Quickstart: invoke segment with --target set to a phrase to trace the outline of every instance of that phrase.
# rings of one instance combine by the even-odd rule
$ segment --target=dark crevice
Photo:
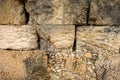
[[[74,41],[72,49],[74,51],[76,51],[76,46],[77,42],[76,44],[77,40],[77,29],[78,25],[75,25],[75,32]]]
[[[87,15],[86,24],[89,25],[90,12],[91,4],[91,0],[87,0],[88,7],[87,10]]]
[[[38,33],[36,31],[37,37],[37,44],[38,42],[37,46],[38,44],[38,49],[42,48],[40,46],[40,38]]]
[[[29,17],[30,15],[25,8],[24,6],[25,15],[26,19],[26,22],[24,23],[28,24],[29,20]]]
[[[46,53],[47,59],[47,67],[49,67],[50,62],[49,64],[50,58],[50,52],[46,52],[47,54]]]
[[[28,13],[25,7],[26,1],[28,0],[21,0],[23,4],[24,7],[23,8],[25,12],[25,16],[26,20],[25,24],[28,24],[30,15],[29,12]]]

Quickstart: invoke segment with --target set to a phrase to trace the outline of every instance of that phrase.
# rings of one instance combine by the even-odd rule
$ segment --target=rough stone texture
[[[47,56],[46,56],[44,51],[37,50],[29,51],[16,51],[4,50],[0,50],[0,79],[3,80],[48,80],[47,77],[48,77],[47,68]]]
[[[115,1],[111,0],[91,0],[90,15],[89,23],[91,24],[104,25],[120,25],[120,0],[113,0]]]
[[[94,26],[81,26],[83,27],[78,27],[77,30],[77,39],[76,52],[79,54],[83,55],[87,58],[86,63],[87,68],[86,68],[87,70],[86,75],[86,79],[88,80],[93,78],[94,79],[96,78],[95,71],[96,69],[95,68],[96,66],[94,64],[98,58],[98,57],[103,60],[105,57],[112,55],[114,56],[117,53],[119,53],[120,41],[120,37],[119,30],[120,32],[120,27],[113,27],[115,26],[111,27],[107,26],[102,27],[98,26],[100,27]],[[105,79],[106,78],[100,79],[103,75],[107,75],[108,73],[104,72],[106,73],[101,73],[100,75],[99,72],[97,77],[100,78],[97,80],[113,80],[115,79],[107,79],[109,78]],[[99,67],[98,66],[103,64],[101,60],[97,60],[99,61],[99,65],[98,63],[97,66],[99,68],[99,71],[101,67]],[[117,73],[110,78],[114,78],[115,77],[112,77],[117,75]],[[106,62],[103,61],[104,63],[108,64],[110,63]],[[115,64],[118,65],[118,63]],[[108,70],[109,72],[109,67]],[[112,71],[111,68],[110,70]],[[117,79],[116,80],[120,80],[118,79]],[[116,59],[115,61],[117,61]],[[119,76],[119,73],[118,74]]]
[[[63,50],[61,51],[57,51],[51,52],[49,57],[49,61],[50,65],[49,63],[51,69],[51,73],[50,76],[51,74],[51,79],[49,80],[85,80],[86,64],[84,61],[84,57],[83,59],[79,54],[75,54],[70,50]]]
[[[60,50],[62,51],[57,51],[51,52],[49,57],[49,61],[50,65],[49,63],[51,69],[50,80],[96,80],[96,76],[95,71],[94,73],[95,68],[92,62],[91,61],[92,57],[89,57],[90,53],[86,53],[85,55],[78,54],[74,52],[73,52],[70,50]]]
[[[75,32],[75,26],[73,25],[38,25],[37,27],[37,31],[40,37],[41,41],[43,40],[45,42],[41,43],[41,48],[48,48],[48,47],[54,49],[69,49],[73,47],[74,40],[75,34],[74,36]],[[48,46],[45,45],[46,43]],[[47,44],[48,42],[50,44]],[[46,46],[44,47],[44,46],[44,45]]]
[[[0,0],[0,24],[26,24],[26,18],[25,11],[23,7],[24,7],[24,5],[22,1],[23,0]]]
[[[99,57],[95,64],[96,68],[97,78],[97,80],[120,80],[120,54],[115,54],[117,55],[113,55],[100,58],[102,57]]]
[[[85,0],[28,0],[26,4],[26,8],[30,14],[30,19],[29,24],[34,24],[32,23],[37,24],[85,24],[86,22],[86,17],[87,11],[86,9],[88,8],[87,1]]]
[[[36,28],[33,27],[29,25],[14,26],[12,25],[0,25],[0,49],[24,49],[28,50],[33,49],[37,49],[38,45],[37,43],[37,39]]]
[[[120,68],[119,70],[120,64],[120,49],[120,27],[117,25],[120,25],[120,12],[119,5],[120,1],[116,0],[112,1],[113,0],[0,0],[0,24],[8,24],[6,25],[0,25],[0,49],[8,49],[6,50],[0,50],[0,80],[120,80]],[[100,25],[98,26],[84,26],[83,24],[87,25],[91,24]],[[20,24],[26,24],[29,20],[29,25],[17,25]],[[15,25],[9,25],[11,24],[17,24]],[[109,26],[102,26],[107,25]]]
[[[110,54],[119,53],[120,41],[120,32],[119,34],[120,30],[120,27],[111,26],[113,27],[105,26],[97,26],[99,27],[95,26],[81,26],[83,27],[79,27],[77,30],[77,52],[81,53],[81,54],[89,52],[92,53],[100,53],[98,54],[102,53],[103,55],[106,54]]]

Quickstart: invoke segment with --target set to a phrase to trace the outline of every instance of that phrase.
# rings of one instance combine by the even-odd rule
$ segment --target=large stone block
[[[33,27],[29,25],[16,26],[10,25],[0,25],[0,49],[27,49],[25,50],[36,49],[38,46],[37,39],[36,28]]]
[[[120,43],[120,27],[110,26],[111,27],[107,26],[97,26],[99,27],[95,26],[85,26],[83,27],[78,27],[77,32],[77,48],[76,48],[78,53],[86,53],[88,52],[97,54],[96,53],[102,54],[100,53],[104,54],[102,55],[109,54],[119,53]]]
[[[41,41],[44,40],[46,44],[48,41],[49,43],[49,47],[53,49],[69,49],[73,47],[75,34],[75,26],[71,25],[38,25],[37,27],[38,33],[41,39]],[[41,42],[41,48],[43,46]]]
[[[113,0],[115,1],[111,0],[91,0],[90,15],[89,24],[105,25],[120,25],[120,0]]]
[[[0,79],[3,80],[50,80],[46,78],[48,77],[47,69],[47,56],[46,56],[44,51],[37,50],[29,51],[16,51],[4,50],[0,50]]]
[[[28,0],[26,4],[26,8],[30,14],[30,19],[29,24],[35,23],[36,24],[85,24],[86,22],[86,17],[87,11],[86,9],[88,8],[87,1],[85,0]]]
[[[0,24],[26,24],[26,15],[23,2],[21,1],[23,0],[0,0]]]

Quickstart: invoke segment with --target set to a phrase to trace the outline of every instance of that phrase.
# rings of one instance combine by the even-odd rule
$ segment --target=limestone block
[[[39,36],[42,38],[40,39],[47,40],[45,41],[50,43],[50,47],[52,48],[61,49],[68,49],[73,47],[74,40],[75,34],[74,36],[75,32],[75,27],[72,25],[39,25],[37,28]]]
[[[86,17],[87,11],[86,9],[88,8],[87,1],[85,0],[28,0],[26,4],[26,8],[30,14],[31,16],[30,15],[30,20],[29,24],[33,24],[31,23],[38,24],[85,24],[86,22]]]
[[[29,51],[16,51],[4,50],[0,50],[0,79],[3,80],[50,80],[45,78],[48,76],[47,69],[47,56],[46,56],[44,51],[37,50]]]
[[[38,46],[37,41],[36,28],[33,27],[29,25],[14,26],[12,25],[0,25],[0,49],[23,49],[28,50],[33,49],[37,49]]]
[[[98,54],[104,54],[102,55],[110,54],[119,53],[120,43],[120,27],[111,26],[113,27],[105,26],[85,26],[83,27],[78,27],[77,32],[77,48],[76,48],[78,53],[84,54],[85,53],[92,53],[93,55]]]
[[[25,18],[26,14],[24,9],[24,5],[22,1],[23,0],[0,0],[0,24],[26,24],[26,16]]]
[[[115,1],[111,0],[91,0],[90,15],[89,24],[105,25],[120,25],[120,0],[113,0]]]

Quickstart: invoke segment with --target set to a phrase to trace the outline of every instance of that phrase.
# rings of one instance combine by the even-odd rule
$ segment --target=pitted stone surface
[[[51,80],[70,80],[68,79],[73,80],[79,80],[83,79],[84,80],[85,76],[86,66],[87,65],[82,62],[83,60],[79,54],[74,54],[72,51],[68,50],[63,50],[61,51],[55,51],[50,53],[49,64],[50,62],[51,74]]]
[[[104,25],[120,25],[120,0],[113,0],[115,1],[111,0],[91,0],[90,13],[90,15],[89,24]]]
[[[87,0],[28,0],[26,4],[26,9],[27,9],[31,16],[30,15],[30,20],[29,24],[33,24],[31,23],[38,24],[85,24],[86,22],[86,17],[88,5],[87,4]]]
[[[0,24],[26,24],[26,16],[24,8],[24,4],[23,4],[22,0],[0,0]]]
[[[36,28],[33,27],[29,25],[23,25],[19,26],[9,25],[0,25],[0,49],[23,49],[28,50],[33,49],[37,49],[38,45],[37,41]]]

